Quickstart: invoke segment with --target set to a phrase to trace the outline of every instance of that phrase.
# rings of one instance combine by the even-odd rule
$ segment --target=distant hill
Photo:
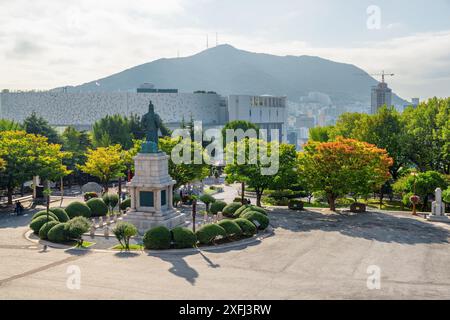
[[[134,67],[107,77],[77,86],[68,88],[69,91],[123,91],[134,90],[143,83],[152,83],[158,88],[176,88],[183,92],[192,92],[196,90],[211,90],[223,95],[236,94],[261,94],[284,95],[291,101],[297,102],[301,96],[306,96],[310,92],[320,92],[328,94],[334,103],[339,105],[356,102],[361,102],[370,105],[370,88],[378,82],[360,68],[349,64],[339,63],[313,56],[279,56],[245,51],[237,49],[229,45],[220,45],[188,57],[165,59],[161,59]],[[403,105],[408,103],[395,95],[392,102],[397,105]]]

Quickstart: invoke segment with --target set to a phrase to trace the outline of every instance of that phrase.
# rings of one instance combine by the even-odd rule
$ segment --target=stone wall
[[[0,118],[5,118],[21,122],[33,112],[47,119],[51,125],[60,126],[90,126],[97,120],[107,115],[118,114],[127,115],[133,114],[141,115],[147,112],[150,99],[155,106],[155,110],[161,117],[165,123],[179,123],[184,118],[188,122],[192,114],[193,120],[202,120],[204,124],[215,125],[221,122],[219,109],[221,101],[220,96],[215,94],[169,93],[134,93],[130,92],[92,93],[39,92],[27,92],[23,93],[0,93]]]

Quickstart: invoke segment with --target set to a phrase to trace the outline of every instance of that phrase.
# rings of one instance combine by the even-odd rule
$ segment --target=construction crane
[[[381,76],[382,78],[382,83],[385,83],[385,77],[387,76],[391,76],[391,77],[395,75],[396,74],[390,73],[392,74],[385,73],[384,69],[381,74],[369,74],[372,76]]]

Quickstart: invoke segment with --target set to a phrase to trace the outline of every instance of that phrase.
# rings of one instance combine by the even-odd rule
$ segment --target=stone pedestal
[[[123,220],[134,224],[138,229],[140,234],[156,226],[165,226],[170,229],[185,224],[185,215],[176,210],[173,206],[173,186],[176,182],[168,175],[168,163],[169,157],[163,152],[157,153],[139,153],[135,158],[135,176],[127,185],[131,195],[131,209]]]
[[[435,200],[432,204],[432,213],[428,218],[429,221],[441,222],[445,222],[450,223],[450,219],[449,218],[445,213],[445,206],[443,202],[442,201],[442,190],[438,187],[435,191]]]

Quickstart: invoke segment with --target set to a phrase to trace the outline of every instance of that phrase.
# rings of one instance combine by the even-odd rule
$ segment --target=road
[[[0,220],[0,299],[450,299],[450,253],[449,240],[450,230],[448,226],[428,223],[404,214],[373,213],[350,217],[311,211],[296,213],[287,210],[277,209],[270,213],[275,234],[258,243],[210,252],[183,254],[114,253],[51,249],[47,252],[24,238],[29,217],[17,217]],[[380,289],[368,289],[367,279],[374,270],[380,274]],[[71,280],[80,271],[80,288],[73,287]]]

